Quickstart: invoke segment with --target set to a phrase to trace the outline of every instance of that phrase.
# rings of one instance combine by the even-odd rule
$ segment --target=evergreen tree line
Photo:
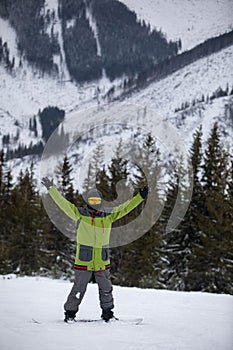
[[[135,13],[129,10],[125,5],[118,1],[94,0],[85,1],[81,0],[71,0],[67,1],[63,0],[60,6],[59,13],[62,20],[65,53],[69,70],[72,77],[79,82],[96,79],[102,76],[103,67],[108,77],[112,80],[123,75],[133,75],[153,65],[164,58],[177,53],[178,49],[178,43],[172,42],[168,43],[165,37],[160,31],[153,30],[144,22],[139,24]],[[96,23],[98,34],[98,38],[101,49],[101,53],[97,52],[97,45],[93,30],[90,26],[89,20],[87,17],[88,10]],[[69,22],[74,19],[74,25],[69,26]]]
[[[155,63],[171,55],[176,54],[182,43],[168,42],[161,31],[151,30],[150,26],[138,21],[135,13],[131,11],[122,3],[118,1],[94,0],[89,1],[79,0],[60,0],[58,7],[58,15],[62,23],[62,33],[67,64],[71,77],[78,82],[90,81],[101,78],[103,67],[111,80],[125,74],[132,76],[140,72],[153,67]],[[17,32],[18,40],[18,46],[22,56],[24,55],[31,64],[35,65],[44,72],[55,72],[59,69],[53,61],[53,55],[61,53],[57,37],[54,31],[53,26],[55,19],[55,12],[44,11],[44,0],[22,0],[16,1],[10,0],[0,2],[0,16],[8,19]],[[87,16],[88,10],[96,23],[102,53],[97,52],[97,42]],[[9,60],[9,52],[4,55],[8,61],[7,66],[11,67],[15,63]],[[47,26],[51,26],[51,32],[47,33]]]
[[[57,68],[53,62],[53,55],[59,53],[60,51],[59,45],[56,37],[52,35],[51,38],[46,31],[47,20],[42,11],[44,4],[44,0],[8,0],[6,1],[1,1],[0,6],[0,16],[8,19],[17,32],[18,42],[18,47],[22,56],[24,55],[30,63],[36,66],[44,72],[56,71]]]
[[[190,150],[190,158],[193,168],[193,192],[191,201],[185,216],[175,230],[167,231],[166,227],[178,195],[179,181],[179,175],[175,170],[166,187],[166,196],[161,194],[160,187],[163,177],[161,155],[154,139],[149,134],[138,148],[140,161],[148,168],[147,175],[153,179],[154,188],[150,188],[154,202],[151,212],[159,207],[163,209],[159,218],[143,236],[128,245],[111,249],[112,271],[114,283],[119,285],[158,288],[187,291],[200,291],[233,294],[232,280],[233,276],[233,159],[222,143],[218,125],[214,124],[207,142],[203,142],[201,128],[195,132]],[[13,184],[11,172],[6,166],[4,153],[1,151],[0,164],[0,273],[11,273],[33,275],[37,274],[58,277],[62,276],[71,277],[76,244],[67,237],[75,234],[75,223],[66,224],[66,236],[60,232],[50,221],[43,207],[40,195],[36,186],[32,167],[24,173],[21,172],[17,182]],[[140,170],[133,171],[130,162],[122,158],[122,149],[120,143],[109,165],[102,166],[102,148],[99,144],[89,167],[87,176],[84,183],[84,192],[94,185],[101,190],[106,200],[114,200],[116,196],[116,185],[120,179],[129,179],[125,186],[132,188],[135,192],[148,181]],[[55,181],[67,199],[79,206],[84,204],[81,194],[74,190],[72,177],[73,169],[66,155],[57,172]],[[144,203],[126,217],[115,223],[115,227],[121,227],[124,231],[124,225],[134,220],[143,208]],[[51,212],[62,222],[66,218],[51,199]],[[138,227],[134,230],[137,235],[142,228]],[[150,220],[150,215],[143,220]]]
[[[0,63],[3,63],[6,69],[11,72],[14,67],[15,63],[15,59],[14,56],[11,60],[10,54],[10,50],[9,50],[7,42],[5,42],[3,43],[1,36],[0,39]]]
[[[74,2],[63,0],[61,9],[62,23],[62,29],[64,41],[64,50],[65,50],[67,66],[71,75],[75,80],[80,82],[98,79],[102,77],[102,65],[101,58],[97,54],[97,44],[92,30],[90,26],[89,21],[86,17],[86,12],[84,2],[79,0]],[[72,17],[70,18],[70,14],[69,10],[75,2],[74,8],[77,10],[74,25],[69,27],[67,24],[69,20],[74,16],[74,12],[72,12]]]
[[[65,113],[65,111],[56,107],[52,106],[48,106],[41,111],[39,111],[39,119],[41,123],[42,131],[42,137],[45,142],[47,142],[49,138],[52,133],[58,126],[58,125],[64,121]]]
[[[10,159],[21,158],[27,155],[40,155],[43,153],[44,145],[48,140],[50,136],[58,126],[58,125],[64,121],[65,111],[53,106],[48,106],[38,112],[38,118],[40,122],[42,130],[42,137],[43,141],[39,141],[33,145],[32,141],[28,146],[23,143],[19,143],[18,147],[14,149],[10,148],[12,141],[17,142],[19,139],[20,133],[19,128],[15,137],[9,134],[3,136],[2,143],[6,150],[6,159],[8,160]],[[34,135],[36,139],[38,136],[37,120],[35,115],[34,117],[29,119],[29,129]],[[58,134],[59,139],[62,145],[64,144],[64,140],[66,136],[63,129],[62,129],[60,134]]]
[[[219,51],[233,43],[233,31],[207,40],[194,48],[181,54],[177,55],[178,51],[182,46],[181,41],[175,42],[168,41],[161,31],[153,29],[143,21],[138,21],[135,12],[131,11],[122,3],[118,1],[98,0],[60,0],[58,7],[58,15],[62,22],[62,31],[64,42],[64,47],[67,64],[71,77],[78,82],[83,82],[101,78],[104,69],[108,77],[112,80],[118,77],[127,76],[124,82],[125,93],[129,93],[133,90],[146,86],[149,82],[160,79],[203,57]],[[0,2],[0,16],[8,19],[17,32],[18,38],[18,46],[22,56],[26,57],[31,64],[35,65],[44,72],[57,72],[58,68],[53,61],[53,55],[61,53],[57,37],[52,26],[51,33],[47,33],[48,26],[55,22],[55,12],[44,11],[44,0],[21,0],[17,1],[9,0]],[[14,66],[14,58],[10,59],[6,42],[0,45],[0,60],[4,61],[7,68],[12,70]],[[98,52],[96,39],[87,14],[89,11],[97,28],[101,52]]]
[[[168,42],[163,33],[154,29],[152,31],[150,27],[143,22],[138,22],[136,13],[129,10],[125,5],[118,1],[94,0],[89,0],[89,6],[97,24],[99,40],[101,45],[103,65],[109,78],[112,80],[124,74],[128,76],[134,76],[142,71],[151,69],[158,61],[162,61],[166,58],[177,54],[179,45],[175,42]]]
[[[8,160],[13,159],[22,158],[25,156],[33,156],[40,155],[43,153],[44,147],[44,143],[41,141],[40,141],[35,144],[34,145],[31,141],[27,147],[25,144],[20,143],[16,149],[13,149],[7,148],[6,155],[6,159]],[[5,146],[6,146],[10,143],[6,144],[5,142]],[[6,140],[2,140],[5,141],[6,143]]]
[[[206,97],[203,93],[201,98],[197,98],[192,100],[192,102],[188,102],[188,101],[182,103],[181,105],[182,106],[175,109],[175,112],[183,111],[184,110],[191,107],[204,102],[209,103],[209,102],[221,97],[229,96],[233,95],[233,85],[231,89],[229,89],[229,85],[227,84],[226,88],[224,90],[220,85],[217,90],[215,90],[209,97],[209,93]]]
[[[36,116],[33,116],[35,117],[29,119],[29,130],[34,133],[34,136],[37,137],[38,137],[37,123]]]

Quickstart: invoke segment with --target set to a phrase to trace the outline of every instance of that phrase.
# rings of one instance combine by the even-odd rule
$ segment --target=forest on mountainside
[[[233,29],[229,32],[209,39],[190,50],[179,54],[168,57],[149,68],[150,69],[141,70],[137,77],[125,78],[124,83],[125,92],[121,95],[124,97],[140,89],[144,88],[149,84],[164,78],[190,64],[191,64],[201,58],[206,57],[221,50],[226,47],[233,45]]]
[[[16,1],[12,0],[0,1],[0,16],[9,20],[10,23],[16,31],[18,38],[18,47],[21,57],[25,57],[29,63],[35,66],[44,72],[51,72],[57,71],[57,68],[53,61],[53,54],[59,54],[60,48],[57,39],[53,34],[49,35],[46,31],[47,22],[48,20],[43,14],[42,9],[44,5],[44,0],[20,0]],[[13,60],[11,56],[9,61]]]
[[[160,31],[153,30],[143,22],[138,21],[135,13],[131,11],[122,3],[114,0],[110,1],[102,0],[95,1],[73,0],[61,0],[56,11],[45,11],[45,0],[20,0],[16,2],[11,0],[0,3],[0,16],[9,20],[16,31],[18,38],[18,48],[22,57],[26,58],[30,63],[44,72],[54,74],[59,70],[54,60],[54,55],[59,55],[61,51],[58,41],[58,34],[54,32],[56,22],[60,19],[67,66],[71,77],[78,82],[94,80],[101,78],[103,69],[111,80],[123,75],[134,76],[141,71],[153,66],[159,61],[177,53],[179,44],[175,42],[168,42],[164,34]],[[10,71],[14,68],[14,59],[11,55],[5,41],[1,46],[0,52],[5,64]],[[97,40],[99,40],[101,52],[97,51]],[[94,22],[97,29],[97,35],[92,27]]]
[[[43,109],[38,111],[38,114],[30,118],[28,127],[31,136],[38,138],[37,142],[33,144],[32,142],[28,145],[22,142],[19,142],[20,133],[20,129],[19,127],[15,136],[10,133],[3,135],[2,141],[2,145],[6,151],[5,158],[6,156],[6,160],[12,159],[21,158],[28,155],[37,155],[41,156],[43,152],[45,143],[46,143],[51,135],[64,120],[65,115],[65,111],[55,106],[48,106]],[[61,144],[64,144],[66,136],[62,127],[58,136]],[[39,128],[41,127],[42,134],[38,137],[38,124],[40,124]],[[13,150],[11,147],[11,145],[15,143],[19,144]]]
[[[11,0],[0,2],[0,16],[8,20],[17,33],[18,47],[21,57],[18,65],[22,68],[24,59],[43,72],[56,76],[59,70],[58,56],[62,60],[60,44],[58,40],[57,24],[60,20],[61,30],[66,62],[71,78],[79,83],[100,79],[105,74],[112,82],[115,78],[124,77],[124,88],[126,92],[146,86],[149,82],[163,78],[170,74],[199,59],[219,51],[233,43],[233,31],[209,39],[190,50],[179,54],[182,44],[181,38],[177,42],[167,41],[166,34],[159,30],[153,29],[143,21],[138,20],[135,12],[129,10],[125,4],[115,0],[61,0],[57,9],[46,10],[44,0],[20,0],[16,1]],[[10,73],[15,70],[15,57],[12,56],[7,43],[0,38],[0,61]]]
[[[200,291],[233,294],[232,282],[233,270],[233,157],[227,151],[216,122],[204,146],[201,127],[193,136],[193,142],[189,152],[193,168],[193,192],[191,201],[185,216],[176,229],[166,233],[166,227],[177,197],[180,176],[175,172],[166,187],[166,196],[161,196],[159,185],[162,176],[160,154],[155,140],[148,134],[139,147],[141,159],[148,168],[148,174],[156,178],[157,187],[150,189],[155,197],[156,202],[164,206],[160,217],[142,237],[127,245],[111,249],[113,283],[118,285],[188,291]],[[4,152],[2,150],[0,160],[0,274],[14,273],[18,275],[41,275],[53,277],[72,277],[75,252],[75,243],[57,229],[51,222],[44,209],[33,171],[33,164],[25,173],[21,172],[17,182],[13,184],[11,171],[6,165]],[[90,164],[84,186],[86,191],[94,185],[102,191],[104,198],[111,200],[115,199],[117,181],[129,177],[131,172],[128,162],[122,158],[119,145],[109,165],[101,167],[101,145],[96,152],[96,156]],[[66,155],[53,179],[63,195],[78,207],[84,204],[81,194],[73,189],[73,169]],[[142,173],[129,182],[135,194],[146,180]],[[135,217],[143,209],[143,205],[115,224],[124,225]],[[56,205],[51,205],[52,211],[63,221],[62,214]],[[75,235],[75,225],[71,222],[67,229]]]

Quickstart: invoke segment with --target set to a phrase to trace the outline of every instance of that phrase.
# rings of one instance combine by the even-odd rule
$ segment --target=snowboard
[[[102,319],[78,319],[73,322],[75,323],[101,323],[105,324],[120,323],[127,324],[138,325],[142,323],[143,322],[143,318],[115,318],[111,319],[107,322],[106,322]]]
[[[109,324],[116,323],[125,324],[138,325],[142,323],[143,322],[143,318],[115,318],[111,319],[107,322],[106,322],[102,319],[90,319],[86,318],[88,319],[76,319],[72,321],[64,322],[64,323],[68,324],[87,323],[96,323]],[[32,318],[32,322],[36,324],[42,324],[44,323],[36,319]],[[63,321],[59,321],[60,324]]]

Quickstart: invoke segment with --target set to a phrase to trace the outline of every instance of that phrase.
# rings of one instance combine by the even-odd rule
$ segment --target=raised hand
[[[53,179],[51,180],[50,181],[48,177],[43,177],[41,181],[42,185],[44,185],[47,189],[48,191],[53,185]]]
[[[139,189],[140,194],[144,200],[148,195],[149,189],[147,185],[146,186],[145,185],[143,189]]]

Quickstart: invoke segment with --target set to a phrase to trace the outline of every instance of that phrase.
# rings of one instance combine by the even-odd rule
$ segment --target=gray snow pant
[[[112,289],[112,284],[110,278],[110,273],[109,269],[105,270],[97,271],[80,270],[76,269],[75,272],[75,278],[73,286],[70,293],[64,306],[65,311],[72,311],[77,312],[80,304],[85,294],[88,283],[91,279],[93,273],[99,289],[99,293],[100,307],[103,309],[112,309],[114,306],[113,302]]]

